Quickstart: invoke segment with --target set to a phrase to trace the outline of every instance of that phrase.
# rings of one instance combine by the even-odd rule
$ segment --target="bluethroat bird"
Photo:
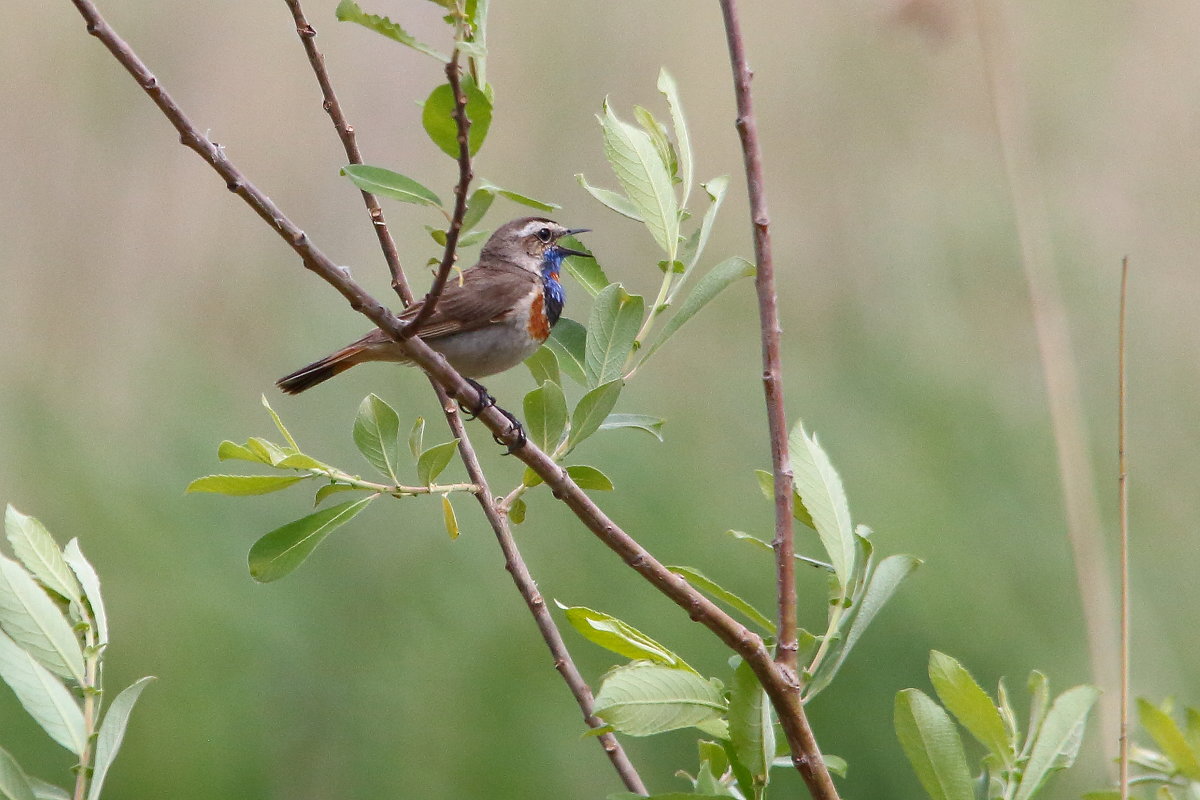
[[[559,244],[560,238],[589,230],[569,229],[545,218],[527,217],[511,221],[495,231],[482,248],[479,262],[461,273],[461,279],[450,278],[432,313],[415,334],[443,357],[479,391],[479,408],[469,411],[476,414],[494,401],[474,379],[496,374],[524,362],[547,339],[564,306],[565,294],[558,277],[564,257],[591,255]],[[377,328],[355,342],[276,381],[279,388],[289,394],[298,394],[360,363],[371,361],[412,363],[399,344]],[[399,315],[404,322],[417,316],[424,301],[417,301]],[[520,434],[517,447],[525,440],[513,415],[505,413]]]

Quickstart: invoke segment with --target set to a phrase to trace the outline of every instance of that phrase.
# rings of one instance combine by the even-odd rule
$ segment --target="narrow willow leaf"
[[[561,386],[561,376],[557,357],[552,349],[543,345],[536,352],[524,361],[525,365],[529,370],[536,384],[540,385],[549,382]]]
[[[79,603],[82,595],[79,584],[50,533],[38,520],[19,511],[9,503],[5,513],[5,531],[14,553],[29,572],[45,586],[68,600]]]
[[[407,203],[441,208],[442,204],[440,199],[435,193],[411,178],[384,168],[367,165],[348,165],[342,168],[341,173],[347,177],[361,190],[377,195],[387,197]]]
[[[237,444],[231,441],[225,440],[220,443],[218,450],[218,458],[221,460],[229,460],[234,459],[243,460],[260,463],[270,463],[269,459],[265,460],[257,453],[248,447]]]
[[[647,796],[625,792],[619,792],[607,795],[606,800],[728,800],[730,795],[697,794],[690,792],[671,792]]]
[[[564,263],[567,272],[594,298],[598,295],[612,283],[595,257],[573,256],[567,258]],[[574,236],[565,236],[559,242],[568,247],[591,255],[591,249]]]
[[[511,522],[515,524],[521,524],[525,521],[527,509],[525,501],[521,498],[517,498],[509,509],[507,515]]]
[[[261,403],[267,410],[278,430],[283,437],[294,450],[299,451],[299,446],[283,423],[279,416],[270,405],[265,394],[261,395]]]
[[[218,475],[206,476],[193,480],[186,489],[186,493],[215,493],[233,496],[246,496],[266,494],[284,489],[311,476],[293,475],[271,476],[231,475]]]
[[[442,495],[442,504],[444,525],[451,540],[457,539],[459,535],[459,527],[453,507],[448,494]]]
[[[593,467],[584,465],[573,465],[566,468],[568,474],[579,487],[586,490],[605,491],[612,491],[614,486],[610,478],[601,471]]]
[[[246,447],[256,454],[259,460],[274,467],[286,459],[290,454],[285,452],[278,446],[271,442],[260,437],[252,437],[247,440]]]
[[[679,167],[677,154],[664,126],[658,121],[648,109],[640,106],[634,106],[634,116],[638,123],[650,138],[667,172],[675,183],[680,181],[678,175]]]
[[[98,645],[106,645],[109,640],[109,632],[106,609],[102,596],[97,572],[81,551],[78,540],[73,537],[64,548],[64,558],[80,582],[96,628]]]
[[[1139,719],[1142,726],[1151,737],[1160,750],[1173,764],[1180,773],[1192,780],[1200,780],[1200,762],[1195,751],[1175,721],[1168,713],[1140,697],[1137,702]]]
[[[601,203],[613,211],[635,221],[644,223],[643,217],[635,204],[623,195],[607,189],[593,186],[588,183],[584,175],[580,173],[575,176],[581,187]]]
[[[349,491],[373,491],[370,489],[346,484],[334,483],[330,483],[320,487],[317,491],[314,498],[314,506],[318,506],[331,495]]]
[[[624,384],[622,380],[613,380],[595,387],[582,397],[574,410],[571,421],[571,427],[567,442],[567,449],[570,450],[597,431],[615,405]]]
[[[0,627],[19,645],[25,649],[44,666],[60,676],[73,679],[78,684],[85,683],[83,655],[80,644],[70,624],[47,594],[20,564],[0,555]]]
[[[259,582],[269,582],[280,579],[296,569],[331,532],[348,522],[368,505],[376,495],[372,495],[362,499],[345,503],[319,511],[287,524],[265,535],[254,544],[249,552],[248,563],[251,576]]]
[[[475,190],[469,197],[467,208],[462,224],[464,229],[471,229],[480,223],[494,201],[496,194],[492,189],[484,187]]]
[[[770,770],[776,747],[772,711],[770,702],[751,668],[745,661],[738,658],[730,688],[728,719],[731,743],[737,760],[748,769],[754,786],[763,787],[768,783]]]
[[[430,485],[450,463],[456,451],[459,440],[455,439],[448,442],[436,445],[425,450],[418,459],[417,466],[418,480],[423,485]]]
[[[554,452],[562,438],[567,425],[568,417],[567,403],[562,390],[556,383],[546,382],[525,395],[523,405],[525,419],[524,424],[528,436],[539,448],[548,453]]]
[[[773,636],[777,633],[775,624],[746,600],[716,583],[698,570],[690,567],[677,565],[665,567],[671,572],[682,577],[697,589],[735,609]]]
[[[932,800],[975,800],[971,777],[961,741],[949,714],[918,689],[907,689],[897,693],[894,710],[894,726],[903,749],[925,791]]]
[[[392,407],[372,392],[360,404],[353,426],[353,438],[357,447],[368,462],[395,483],[399,482],[397,476],[399,441],[399,417]]]
[[[422,117],[423,126],[430,139],[444,152],[452,158],[459,158],[458,127],[454,118],[455,101],[452,87],[447,83],[435,88],[424,103]],[[470,123],[467,140],[469,152],[473,156],[477,153],[486,137],[492,120],[492,104],[486,94],[478,88],[470,75],[463,75],[461,82],[461,88],[466,98],[466,113]],[[504,192],[493,187],[486,187],[499,194]]]
[[[10,800],[36,800],[36,798],[31,781],[14,758],[4,750],[0,748],[0,797]]]
[[[88,794],[88,800],[99,800],[104,780],[122,744],[130,715],[134,705],[147,684],[154,679],[151,675],[142,678],[122,691],[110,704],[97,734],[96,749],[92,778]]]
[[[282,469],[283,468],[303,470],[309,470],[328,471],[333,468],[311,457],[306,454],[297,452],[290,455],[278,462],[275,466]]]
[[[1050,775],[1071,765],[1077,756],[1089,712],[1099,695],[1099,690],[1092,686],[1080,685],[1067,690],[1056,698],[1047,713],[1033,746],[1014,800],[1027,800],[1040,789]]]
[[[608,415],[600,425],[598,430],[608,430],[629,429],[640,430],[651,435],[660,442],[665,441],[661,430],[665,423],[664,419],[647,415],[637,414],[614,413]]]
[[[678,146],[679,166],[683,183],[681,197],[685,205],[690,193],[693,179],[693,160],[690,139],[675,79],[663,68],[658,77],[657,88],[666,97]]]
[[[481,187],[516,203],[545,212],[549,212],[563,208],[560,204],[536,199],[524,194],[500,187],[485,181]]]
[[[82,713],[71,694],[62,682],[7,635],[0,631],[0,679],[8,684],[27,713],[59,744],[76,755],[82,754],[87,742]]]
[[[29,780],[34,792],[35,800],[71,800],[71,795],[65,790],[61,788],[33,776],[29,776]]]
[[[595,698],[594,713],[619,732],[634,736],[644,736],[696,725],[719,718],[727,710],[721,687],[693,672],[666,667],[655,663],[635,662],[612,669],[607,673]]]
[[[483,230],[471,230],[461,234],[458,240],[458,247],[470,247],[486,240],[492,231],[485,229]]]
[[[793,488],[793,518],[815,531],[815,524],[800,495]],[[774,501],[774,477],[772,473],[765,470],[754,470],[756,477],[763,495],[769,500]]]
[[[1193,752],[1200,752],[1200,711],[1192,707],[1186,707],[1185,711],[1186,717],[1186,740]]]
[[[731,529],[724,532],[737,540],[744,541],[765,552],[774,553],[774,549],[769,542],[746,532]],[[833,565],[798,554],[793,554],[796,560],[809,566],[833,572]]]
[[[596,386],[621,377],[639,328],[643,321],[644,303],[642,296],[628,294],[620,284],[612,284],[598,294],[594,301],[588,323],[584,366],[590,386]]]
[[[588,640],[617,654],[635,660],[649,661],[673,669],[698,673],[680,657],[664,646],[632,626],[608,614],[584,607],[569,607],[555,601],[559,608],[563,609],[570,624]]]
[[[561,318],[553,328],[545,346],[553,350],[563,373],[580,385],[588,386],[585,368],[587,331],[582,324],[566,318]]]
[[[728,188],[729,176],[723,175],[712,179],[702,185],[710,201],[700,226],[694,234],[684,243],[681,253],[681,258],[686,264],[686,273],[690,274],[700,259],[708,243],[717,214],[722,205]]]
[[[397,42],[430,56],[444,63],[450,61],[448,56],[417,40],[400,26],[385,16],[379,16],[365,13],[354,0],[341,0],[336,9],[336,18],[340,21],[354,22]]]
[[[928,670],[930,679],[936,693],[942,704],[975,739],[985,746],[1001,765],[1008,767],[1014,764],[1015,751],[998,709],[992,700],[961,663],[946,654],[933,650],[930,655]]]
[[[411,454],[414,459],[418,458],[420,454],[424,449],[423,445],[426,423],[423,417],[418,416],[414,422],[409,434],[408,441],[409,449]]]
[[[849,585],[855,558],[855,542],[846,498],[840,477],[815,438],[808,435],[799,422],[789,437],[789,449],[796,489],[813,518],[818,535],[834,567],[835,573],[843,589]]]
[[[662,163],[649,136],[644,131],[617,118],[606,102],[603,109],[603,116],[598,117],[603,129],[605,154],[619,182],[641,216],[648,231],[671,260],[675,260],[679,245],[679,207],[671,177]]]
[[[1050,705],[1050,690],[1048,677],[1043,673],[1034,669],[1030,674],[1027,684],[1031,699],[1026,750],[1031,748],[1037,733],[1041,726]],[[1000,703],[1000,709],[1003,717],[1012,719],[1010,737],[1015,737],[1016,715],[1011,709],[1005,710],[1005,703]]]
[[[755,272],[755,266],[741,257],[736,256],[725,260],[716,266],[698,282],[690,294],[675,313],[668,321],[642,360],[646,360],[655,352],[687,322],[706,305],[727,288],[742,278],[753,276]]]

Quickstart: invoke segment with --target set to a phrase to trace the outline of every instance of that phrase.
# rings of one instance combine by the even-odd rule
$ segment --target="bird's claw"
[[[507,446],[504,455],[510,455],[525,445],[528,440],[522,425],[515,416],[503,408],[496,406],[496,410],[508,420],[510,424],[506,431],[501,435],[493,434],[493,439],[497,444]],[[517,439],[511,443],[506,442],[504,437],[509,437],[515,434]]]
[[[460,399],[459,406],[467,421],[474,421],[482,411],[489,407],[495,406],[496,402],[494,397],[489,394],[485,388],[478,382],[469,378],[465,378],[466,382],[477,392],[477,405],[473,408],[468,408]]]

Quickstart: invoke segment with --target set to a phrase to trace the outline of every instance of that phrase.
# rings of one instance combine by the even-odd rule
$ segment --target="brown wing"
[[[423,323],[417,335],[424,339],[436,338],[454,333],[479,329],[508,318],[518,307],[523,307],[522,302],[539,284],[539,277],[521,268],[502,269],[478,266],[463,271],[460,282],[458,275],[451,274],[430,318]],[[409,307],[400,317],[405,320],[413,319],[425,301],[420,301]]]

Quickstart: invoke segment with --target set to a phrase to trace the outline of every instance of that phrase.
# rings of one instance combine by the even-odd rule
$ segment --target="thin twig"
[[[721,0],[738,113],[736,122],[743,153],[753,230],[762,350],[764,396],[766,401],[773,470],[776,527],[773,545],[776,557],[779,642],[774,656],[788,682],[785,691],[795,697],[793,726],[796,735],[789,735],[793,762],[803,777],[813,798],[837,798],[838,794],[821,755],[800,700],[798,679],[797,604],[794,570],[793,479],[789,458],[780,351],[781,326],[779,320],[762,160],[751,94],[752,72],[747,63],[736,0]]]
[[[456,258],[458,240],[465,216],[469,186],[473,176],[469,146],[469,131],[471,123],[466,113],[467,98],[461,86],[461,74],[459,64],[459,52],[456,48],[445,70],[455,100],[453,114],[457,127],[459,179],[455,187],[455,205],[447,232],[443,257],[430,289],[419,311],[409,324],[407,336],[414,336],[419,330],[421,325],[432,316]]]
[[[363,160],[357,144],[355,130],[346,120],[329,77],[323,56],[315,45],[316,31],[305,18],[299,0],[285,0],[292,13],[296,26],[296,32],[302,43],[323,95],[322,107],[329,114],[351,164],[362,164]],[[411,304],[413,297],[404,274],[397,248],[376,198],[372,193],[363,190],[361,193],[392,278],[392,286],[405,306]]]
[[[777,667],[759,635],[747,628],[695,589],[684,579],[674,574],[616,524],[586,494],[561,466],[529,441],[512,452],[544,480],[551,492],[571,509],[582,523],[630,566],[747,661],[774,705],[786,736],[798,755],[793,756],[803,776],[825,771],[793,684]],[[367,317],[399,344],[408,357],[442,385],[453,399],[476,400],[476,390],[419,337],[405,337],[405,323],[370,295],[316,246],[275,204],[226,158],[223,152],[198,131],[139,58],[102,18],[90,0],[71,0],[86,21],[89,34],[95,35],[127,70],[180,133],[182,144],[198,153],[226,182],[228,188],[239,196],[285,240],[307,267],[337,290],[355,310]],[[510,420],[491,405],[480,413],[478,419],[506,444],[516,444],[517,434],[510,430]],[[814,792],[814,797],[829,800],[838,796],[833,792]]]
[[[459,455],[476,490],[474,494],[503,552],[506,567],[526,604],[553,658],[554,665],[578,703],[586,723],[594,729],[606,724],[593,713],[594,699],[590,688],[575,664],[525,562],[502,510],[497,509],[475,450],[456,407],[440,384],[429,379],[452,434],[458,441]],[[316,32],[305,20],[299,0],[285,0],[292,12],[298,32],[325,99],[324,106],[331,116],[351,164],[364,163],[352,129],[343,116],[321,55],[315,45]],[[407,306],[414,298],[396,254],[396,249],[373,194],[363,191],[363,197],[380,238],[380,243],[392,275],[392,285]],[[596,737],[627,789],[638,794],[647,794],[646,787],[616,736],[610,732]],[[459,113],[455,117],[463,141],[467,139],[470,124],[465,114]],[[460,159],[460,185],[464,174]],[[468,165],[466,181],[470,180]]]
[[[1130,597],[1129,564],[1128,485],[1126,437],[1126,412],[1127,408],[1126,337],[1128,271],[1128,256],[1122,259],[1120,293],[1118,346],[1118,464],[1120,539],[1120,585],[1121,607],[1120,644],[1120,721],[1119,744],[1119,783],[1121,800],[1127,800],[1129,793],[1129,743],[1128,739],[1130,680]]]

